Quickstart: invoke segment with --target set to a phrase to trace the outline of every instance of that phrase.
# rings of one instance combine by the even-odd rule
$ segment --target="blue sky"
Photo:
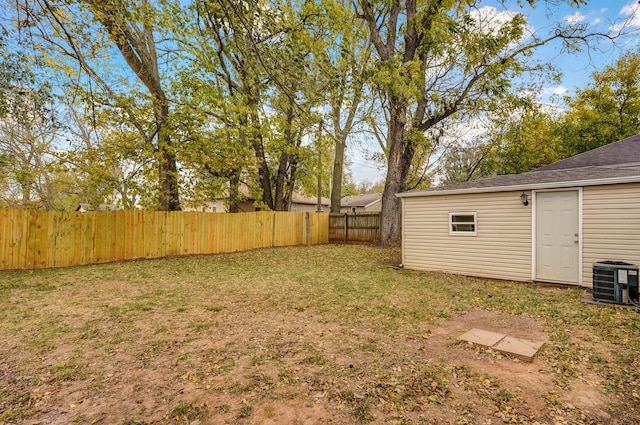
[[[556,66],[563,74],[561,84],[557,86],[551,85],[547,87],[548,92],[561,92],[571,95],[575,93],[575,89],[585,87],[589,82],[591,74],[607,65],[614,63],[617,58],[626,51],[637,48],[640,36],[637,32],[640,27],[640,11],[637,1],[621,0],[612,0],[608,1],[590,1],[588,5],[579,7],[570,7],[566,1],[557,6],[550,6],[544,2],[539,3],[535,8],[525,8],[521,10],[528,16],[529,23],[534,30],[544,30],[559,21],[570,21],[588,26],[588,32],[615,34],[621,31],[628,35],[620,37],[614,41],[610,41],[603,38],[591,38],[589,48],[583,48],[581,52],[569,54],[560,51],[558,44],[554,44],[540,48],[537,53],[537,57]]]
[[[617,58],[627,51],[637,49],[640,44],[640,6],[637,0],[590,0],[588,4],[577,7],[571,7],[568,0],[547,1],[541,0],[532,8],[527,5],[520,7],[515,0],[507,1],[506,9],[525,14],[531,30],[540,36],[553,30],[558,22],[573,23],[587,26],[590,33],[614,34],[622,31],[627,35],[618,38],[613,42],[602,37],[591,38],[589,47],[573,53],[562,52],[561,43],[555,43],[539,48],[535,53],[534,58],[553,65],[563,73],[559,83],[548,83],[540,95],[543,102],[554,102],[561,106],[562,96],[572,95],[579,89],[587,86],[594,71],[599,70],[615,62]],[[366,180],[374,182],[384,178],[384,170],[378,170],[374,163],[365,159],[362,149],[352,148],[349,153],[353,161],[351,169],[355,182]],[[505,11],[505,6],[496,1],[480,2],[479,7],[494,7],[499,11]],[[376,142],[364,143],[363,148],[372,151],[379,150]]]

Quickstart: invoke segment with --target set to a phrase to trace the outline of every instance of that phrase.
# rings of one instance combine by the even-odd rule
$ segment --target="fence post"
[[[310,224],[310,213],[308,212],[306,212],[306,236],[307,246],[311,246]]]
[[[345,243],[348,243],[348,213],[345,213]]]
[[[272,241],[271,246],[274,247],[275,247],[275,241],[276,225],[276,221],[277,215],[275,211],[273,212],[272,213],[272,236]]]

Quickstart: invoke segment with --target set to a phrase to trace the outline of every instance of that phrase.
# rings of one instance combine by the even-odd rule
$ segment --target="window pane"
[[[460,213],[450,213],[450,229],[449,234],[476,235],[476,219],[477,221],[476,213],[464,212]]]
[[[475,219],[474,215],[455,215],[453,216],[452,217],[452,222],[455,223],[474,223]]]
[[[475,230],[475,225],[473,224],[452,224],[452,228],[454,232],[474,232]]]

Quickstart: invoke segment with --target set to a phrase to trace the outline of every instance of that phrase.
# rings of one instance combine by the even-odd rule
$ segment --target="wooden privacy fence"
[[[328,214],[297,212],[258,212],[233,214],[192,212],[148,212],[139,210],[98,212],[60,212],[13,210],[0,210],[0,270],[21,269],[35,269],[93,264],[145,258],[157,258],[169,256],[234,252],[259,248],[328,243]]]
[[[335,214],[329,215],[329,242],[361,242],[378,243],[380,235],[380,213],[369,213]]]

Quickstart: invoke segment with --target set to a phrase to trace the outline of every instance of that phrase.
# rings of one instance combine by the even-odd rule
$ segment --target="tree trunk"
[[[401,242],[401,201],[395,194],[405,191],[407,187],[407,178],[411,163],[413,151],[410,146],[405,146],[404,136],[406,123],[406,115],[407,107],[404,99],[395,99],[390,102],[391,116],[390,116],[388,137],[389,141],[389,149],[387,175],[382,198],[381,217],[381,232],[379,246],[399,246]]]
[[[260,185],[262,189],[262,200],[267,207],[272,210],[274,209],[274,204],[271,186],[271,178],[269,169],[264,151],[262,138],[261,134],[249,136],[251,146],[259,165],[258,174]],[[241,139],[246,138],[246,133],[241,127]],[[256,131],[254,128],[251,132]]]
[[[157,139],[158,137],[158,167],[159,195],[159,206],[162,211],[175,211],[180,209],[177,166],[170,136],[167,126],[167,121],[169,113],[168,101],[164,98],[156,101],[156,123],[158,130]]]
[[[341,131],[336,133],[335,148],[335,152],[332,176],[331,201],[331,213],[339,213],[341,208],[341,197],[342,181],[344,162],[344,157],[346,146],[347,133]]]
[[[253,145],[254,151],[259,162],[259,178],[262,189],[262,201],[266,204],[269,209],[274,209],[273,193],[272,193],[270,172],[265,155],[261,137],[252,143]]]
[[[240,194],[239,190],[240,180],[238,176],[238,171],[234,171],[230,177],[229,188],[229,205],[228,209],[229,213],[239,213],[239,200]]]
[[[179,199],[178,181],[177,174],[177,166],[175,157],[171,150],[171,140],[159,141],[158,176],[160,184],[159,202],[161,211],[177,211],[181,210]]]
[[[260,117],[258,112],[259,108],[259,94],[255,88],[245,83],[243,86],[243,91],[248,101],[248,105],[251,111],[248,115],[249,129],[249,134],[247,135],[249,139],[259,165],[258,172],[259,180],[262,190],[262,201],[266,204],[269,209],[274,210],[274,204],[271,180],[271,176],[264,149]]]
[[[318,149],[318,162],[317,185],[317,207],[316,212],[322,212],[322,172],[321,174],[322,166],[322,160],[321,149]]]
[[[286,113],[286,119],[283,137],[284,137],[284,148],[281,153],[276,177],[275,198],[275,211],[286,211],[289,209],[291,196],[289,195],[287,201],[287,197],[289,190],[285,186],[287,178],[287,172],[290,167],[291,161],[291,157],[288,153],[288,147],[292,147],[295,145],[294,136],[292,129],[294,114],[293,105],[289,103]],[[293,173],[289,178],[293,179]]]
[[[160,209],[165,211],[180,210],[178,180],[176,158],[173,151],[171,137],[168,129],[169,105],[165,92],[162,86],[162,78],[159,72],[157,52],[153,29],[145,22],[138,22],[130,19],[131,15],[123,14],[118,10],[118,6],[104,0],[90,0],[89,3],[96,17],[110,34],[113,40],[129,67],[148,90],[152,97],[156,126],[154,135],[147,135],[141,122],[133,123],[140,130],[147,143],[152,143],[155,135],[157,139],[156,153],[158,164],[158,184],[159,188],[158,201]]]
[[[274,211],[287,211],[287,206],[285,202],[285,183],[287,168],[289,161],[289,156],[284,151],[280,157],[279,164],[277,172],[275,188],[275,194]]]
[[[290,182],[285,185],[285,188],[282,203],[284,208],[280,211],[290,211],[291,207],[293,190],[294,190],[294,185]]]
[[[284,203],[285,207],[284,211],[289,211],[291,207],[292,199],[293,192],[295,187],[295,178],[297,170],[298,160],[294,158],[290,158],[289,166],[290,168],[290,174],[285,185]]]

